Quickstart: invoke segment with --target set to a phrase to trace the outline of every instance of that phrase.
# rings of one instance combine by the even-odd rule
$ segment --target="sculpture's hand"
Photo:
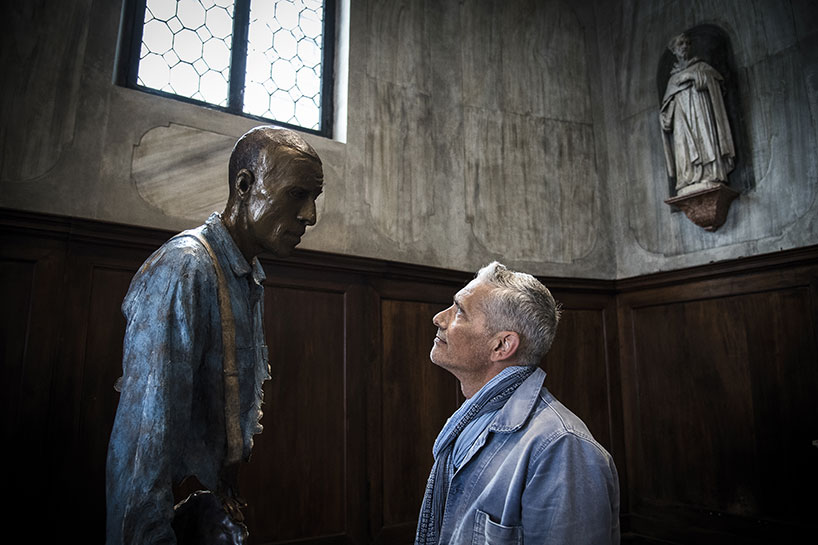
[[[244,517],[243,512],[240,510],[247,507],[247,502],[243,499],[237,496],[229,496],[227,497],[222,497],[223,506],[232,519],[237,522],[244,522]]]
[[[687,82],[695,80],[695,76],[687,70],[676,74],[672,77],[676,85],[681,85]]]
[[[243,522],[244,516],[240,509],[247,507],[247,502],[239,496],[238,485],[238,474],[239,464],[235,463],[223,468],[220,480],[218,494],[221,499],[225,509],[235,521]]]
[[[661,127],[663,131],[668,132],[672,131],[674,110],[676,102],[672,101],[667,104],[665,108],[660,111],[660,119]]]
[[[695,86],[698,91],[702,91],[706,89],[708,81],[707,76],[703,72],[697,71],[695,74]]]

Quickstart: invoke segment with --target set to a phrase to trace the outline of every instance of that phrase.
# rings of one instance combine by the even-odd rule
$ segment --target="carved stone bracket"
[[[665,203],[672,206],[677,206],[685,213],[689,220],[708,231],[715,231],[725,222],[731,202],[740,194],[723,184],[718,184],[718,186],[667,199]]]

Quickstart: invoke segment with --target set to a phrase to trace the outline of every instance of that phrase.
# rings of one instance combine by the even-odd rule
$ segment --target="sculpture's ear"
[[[233,187],[235,195],[239,200],[243,200],[249,193],[255,179],[254,175],[249,169],[241,169],[236,176],[235,180],[233,180]]]

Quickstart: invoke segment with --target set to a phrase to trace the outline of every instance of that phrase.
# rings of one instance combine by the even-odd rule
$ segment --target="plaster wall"
[[[608,153],[610,168],[609,185],[617,251],[617,276],[623,278],[818,243],[818,147],[818,4],[799,0],[720,0],[648,2],[625,0],[617,3],[599,1],[597,11],[601,66],[605,67],[603,78]],[[717,25],[728,35],[732,48],[740,114],[746,137],[736,156],[748,166],[742,180],[736,171],[730,178],[731,186],[743,193],[732,204],[726,223],[715,232],[706,232],[664,203],[669,193],[658,113],[657,68],[668,41],[676,34],[702,24]]]
[[[326,187],[319,203],[319,223],[304,236],[302,248],[473,271],[493,258],[540,275],[610,278],[616,274],[604,172],[604,141],[593,3],[531,0],[465,2],[426,0],[354,0],[341,6],[349,22],[346,103],[345,132],[332,139],[306,135],[324,160]],[[6,20],[2,51],[3,86],[0,179],[0,206],[180,230],[198,224],[212,211],[221,209],[226,198],[227,160],[234,140],[258,122],[114,85],[121,2],[46,0],[12,7]]]
[[[302,248],[472,271],[494,258],[539,275],[609,279],[627,277],[818,243],[816,128],[818,124],[818,10],[810,0],[721,0],[645,2],[500,0],[342,0],[340,12],[348,23],[348,63],[341,72],[341,129],[334,139],[305,135],[324,159],[326,189],[319,202],[319,223],[305,235]],[[258,122],[114,85],[121,2],[92,0],[15,2],[1,20],[0,66],[3,71],[0,137],[0,206],[180,230],[197,224],[226,199],[227,159],[234,140]],[[662,202],[669,196],[658,119],[657,66],[669,37],[701,23],[720,26],[730,39],[746,136],[742,150],[749,172],[724,226],[714,233],[705,232]]]

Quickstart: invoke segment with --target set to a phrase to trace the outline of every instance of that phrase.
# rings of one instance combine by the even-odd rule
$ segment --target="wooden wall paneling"
[[[64,517],[60,531],[70,535],[85,536],[93,541],[104,542],[105,516],[105,468],[108,443],[120,395],[114,389],[115,382],[122,374],[122,350],[125,320],[121,312],[121,304],[127,292],[131,279],[151,250],[72,238],[69,242],[65,293],[61,295],[65,302],[64,325],[61,354],[57,361],[52,398],[56,408],[51,416],[52,428],[49,434],[53,458],[51,463],[58,475],[51,497],[54,503],[64,501],[66,491],[70,490],[79,501],[71,502],[61,510],[60,516]]]
[[[588,425],[615,457],[622,487],[623,528],[635,531],[634,539],[687,543],[797,542],[798,531],[817,532],[818,450],[810,444],[818,435],[818,247],[615,282],[545,279],[566,312],[547,363],[547,386]],[[268,272],[266,331],[276,378],[267,388],[263,433],[241,478],[247,487],[253,543],[411,543],[425,481],[432,463],[431,445],[442,424],[462,400],[456,380],[427,359],[434,331],[431,319],[474,274],[298,250],[289,260],[263,261]],[[124,322],[119,309],[133,271],[173,233],[92,221],[0,210],[0,293],[5,306],[0,348],[5,371],[3,436],[11,448],[12,486],[23,522],[47,509],[49,524],[28,525],[37,537],[78,536],[100,542],[104,527],[104,456],[118,397],[111,387],[120,372]]]
[[[726,535],[749,543],[766,542],[797,534],[818,509],[814,491],[818,486],[818,454],[810,442],[818,431],[818,406],[814,402],[818,384],[818,349],[816,345],[815,266],[810,265],[677,283],[671,286],[632,291],[622,296],[623,338],[629,338],[622,351],[625,425],[629,449],[629,485],[634,526],[641,531],[683,543],[720,542]]]
[[[608,386],[608,398],[611,436],[610,441],[611,452],[616,464],[620,486],[620,516],[627,516],[629,501],[627,484],[629,479],[627,463],[628,449],[623,431],[624,426],[622,370],[620,355],[620,327],[617,301],[615,294],[608,294],[604,309],[606,359],[609,379]],[[623,532],[628,531],[627,520],[623,520],[620,527]]]
[[[547,373],[545,385],[561,402],[584,421],[594,436],[614,457],[620,480],[626,482],[626,461],[625,442],[622,433],[622,403],[619,376],[618,332],[615,294],[612,289],[596,293],[578,292],[554,288],[553,294],[562,308],[562,317],[552,346],[541,366]],[[624,504],[628,498],[624,489],[621,500]],[[545,280],[546,285],[554,283]]]
[[[563,312],[554,342],[542,365],[547,374],[545,384],[556,397],[587,424],[594,437],[608,450],[612,450],[611,410],[609,396],[610,368],[607,346],[608,328],[605,301],[597,301],[595,305],[572,305],[570,298],[562,295]]]
[[[347,520],[347,534],[351,539],[350,543],[361,544],[371,542],[369,519],[372,499],[370,491],[368,464],[374,457],[368,449],[368,440],[371,435],[371,416],[369,409],[370,399],[376,389],[371,387],[378,356],[379,330],[372,324],[377,324],[378,308],[376,292],[363,283],[350,284],[346,294],[345,321],[347,334],[346,363],[346,388],[347,434],[346,442],[347,468],[346,492],[347,496],[346,516]]]
[[[752,413],[746,331],[728,326],[729,315],[721,313],[720,300],[710,302],[666,305],[634,309],[634,327],[640,332],[636,342],[636,360],[640,398],[640,431],[644,437],[652,438],[645,451],[639,452],[642,470],[647,478],[638,494],[643,497],[678,501],[726,511],[730,502],[739,500],[738,482],[729,487],[736,496],[719,498],[715,487],[727,477],[757,474],[750,453],[753,444]],[[714,506],[703,503],[709,499],[716,500]]]
[[[444,285],[431,286],[419,284],[413,288],[402,283],[395,283],[390,286],[381,285],[382,290],[396,295],[403,294],[401,298],[382,298],[380,307],[382,343],[380,407],[372,407],[381,414],[378,444],[381,458],[377,473],[371,479],[380,489],[377,493],[379,500],[372,515],[373,533],[376,543],[395,544],[413,542],[418,516],[427,478],[433,463],[431,451],[434,440],[447,419],[462,402],[459,385],[452,375],[432,363],[428,357],[436,330],[431,320],[434,315],[451,304],[451,298],[460,286]]]
[[[304,282],[299,286],[279,285],[274,271],[265,284],[265,325],[273,379],[265,385],[264,425],[265,432],[257,436],[250,464],[242,469],[242,491],[249,503],[247,516],[253,543],[280,543],[298,540],[310,543],[336,542],[347,534],[348,482],[361,476],[348,474],[347,434],[360,428],[349,421],[346,387],[350,380],[347,353],[347,286],[339,283],[331,290]]]
[[[369,325],[370,333],[367,337],[371,349],[367,363],[368,367],[365,377],[366,381],[366,452],[367,502],[365,509],[367,536],[366,543],[382,543],[382,531],[384,523],[383,503],[384,499],[383,474],[384,469],[383,444],[383,400],[384,396],[383,381],[383,372],[384,344],[382,332],[382,314],[381,295],[369,284],[364,295],[366,303],[365,308],[371,309]]]
[[[633,501],[631,492],[635,487],[634,481],[640,479],[640,468],[636,467],[634,453],[642,448],[641,440],[636,423],[639,417],[638,410],[635,371],[632,364],[634,349],[634,329],[631,322],[632,314],[629,307],[621,297],[616,298],[616,326],[619,354],[618,360],[619,366],[619,381],[621,408],[621,425],[619,433],[625,446],[624,463],[618,463],[617,468],[620,472],[624,471],[625,478],[620,477],[620,518],[623,534],[629,533],[631,529],[631,521],[633,514]]]
[[[253,459],[242,474],[252,512],[248,513],[254,542],[353,543],[411,543],[423,489],[432,461],[431,444],[445,420],[462,400],[456,380],[427,359],[434,332],[430,317],[450,304],[452,296],[473,274],[311,252],[298,252],[290,259],[264,263],[268,273],[267,335],[273,362],[283,360],[278,379],[268,384],[265,431],[259,438]],[[111,385],[121,372],[121,346],[125,323],[119,308],[133,273],[149,254],[173,233],[89,221],[18,213],[11,219],[21,233],[42,245],[47,238],[61,240],[60,254],[67,267],[50,286],[49,310],[57,309],[53,360],[48,363],[56,375],[50,378],[45,420],[48,426],[46,456],[38,466],[51,467],[47,505],[64,505],[67,493],[75,500],[56,512],[54,532],[101,539],[104,528],[104,457],[118,398]],[[16,269],[5,269],[17,292],[22,277]],[[36,324],[50,323],[41,316]],[[10,254],[19,259],[22,250]]]
[[[0,327],[0,354],[2,358],[3,380],[0,390],[3,403],[2,424],[7,477],[13,499],[8,516],[23,528],[31,528],[38,536],[40,530],[31,507],[38,505],[51,488],[55,478],[50,464],[51,446],[48,437],[52,407],[51,390],[55,364],[59,351],[62,319],[59,295],[62,289],[65,263],[65,240],[61,237],[40,236],[3,228],[0,232],[0,298],[3,310]]]
[[[794,286],[788,289],[746,296],[747,311],[743,316],[743,324],[748,331],[748,352],[752,406],[752,423],[755,435],[753,456],[762,469],[756,477],[758,491],[748,505],[741,506],[754,515],[797,524],[812,519],[818,511],[818,450],[811,443],[818,437],[818,339],[813,335],[816,317],[809,286]]]

